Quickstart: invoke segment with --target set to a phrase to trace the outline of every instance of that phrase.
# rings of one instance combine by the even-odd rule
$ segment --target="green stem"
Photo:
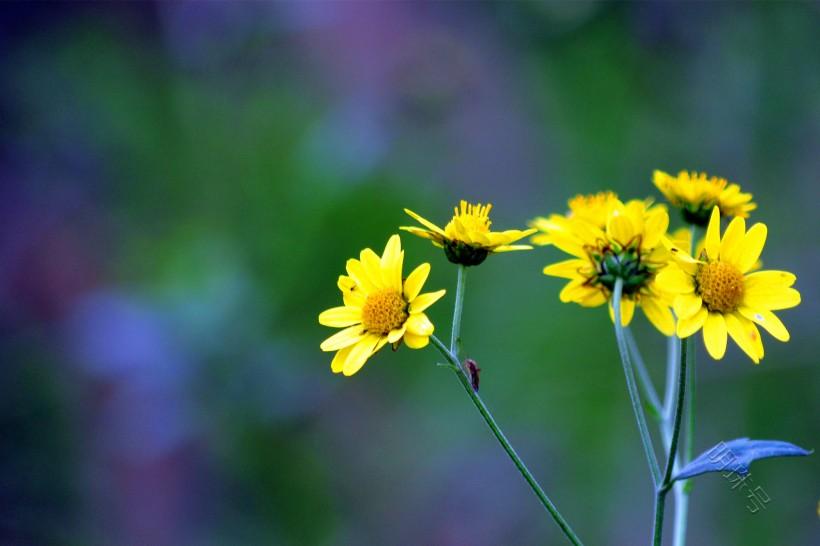
[[[660,400],[640,352],[635,339],[629,327],[625,328],[625,335],[637,372],[637,376],[641,387],[647,398],[647,403],[659,420],[663,418],[663,411]]]
[[[463,307],[466,273],[466,267],[463,265],[458,265],[457,282],[453,317],[450,346],[450,352],[458,357],[461,341],[460,336],[461,320]]]
[[[652,478],[653,484],[656,488],[660,483],[660,470],[649,433],[638,390],[621,321],[621,300],[623,289],[623,279],[617,278],[615,283],[612,300],[615,321],[615,333],[625,376],[629,395]]]
[[[665,506],[665,497],[672,484],[671,478],[676,456],[686,391],[687,367],[687,353],[688,339],[683,339],[680,345],[680,364],[678,378],[678,387],[673,428],[668,457],[662,483],[656,490],[655,509],[655,517],[653,535],[653,546],[661,546],[663,522]]]
[[[572,544],[582,546],[582,542],[580,540],[538,483],[499,427],[489,410],[477,393],[473,390],[470,380],[463,370],[456,355],[452,352],[435,336],[429,337],[434,345],[448,361],[462,386],[494,435],[545,508]]]

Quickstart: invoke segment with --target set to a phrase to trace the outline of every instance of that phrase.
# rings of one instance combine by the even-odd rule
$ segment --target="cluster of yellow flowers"
[[[744,219],[756,206],[750,194],[741,192],[738,184],[727,184],[725,179],[681,171],[677,177],[656,170],[654,183],[673,205],[681,209],[684,220],[695,226],[701,225],[705,214],[707,226],[704,242],[693,248],[687,232],[668,233],[669,217],[665,206],[646,200],[621,201],[612,191],[570,199],[567,214],[534,219],[531,225],[540,231],[531,241],[539,245],[553,245],[574,258],[545,267],[544,274],[569,279],[560,296],[561,301],[593,307],[609,302],[611,316],[613,289],[616,279],[622,279],[621,320],[623,325],[629,324],[636,306],[640,307],[651,323],[664,334],[685,338],[702,329],[705,346],[712,358],[721,359],[725,353],[728,335],[757,364],[765,353],[757,325],[762,327],[781,342],[789,339],[788,331],[772,311],[794,307],[800,303],[800,293],[792,287],[796,279],[793,274],[781,271],[757,271],[767,232],[765,224],[755,223],[747,232]],[[734,217],[721,238],[720,216]]]
[[[560,300],[592,308],[607,303],[614,321],[612,298],[617,280],[622,284],[620,324],[629,325],[637,306],[662,334],[687,337],[702,329],[706,348],[713,359],[723,358],[729,335],[756,364],[765,354],[757,326],[763,327],[778,340],[787,341],[790,334],[772,311],[797,306],[801,295],[792,287],[797,277],[784,271],[759,271],[759,258],[766,239],[767,227],[759,222],[746,231],[744,220],[756,206],[750,194],[741,192],[738,185],[704,174],[681,172],[676,177],[656,170],[653,182],[673,206],[680,208],[685,221],[694,226],[708,225],[702,249],[692,246],[688,231],[669,233],[668,208],[649,199],[622,201],[611,191],[569,199],[569,212],[533,219],[528,230],[491,231],[490,205],[461,203],[444,229],[409,210],[404,211],[422,225],[399,228],[429,241],[443,249],[448,261],[465,266],[479,265],[492,253],[532,249],[530,245],[512,244],[528,236],[535,245],[553,245],[573,258],[544,267],[543,274],[569,279],[559,295]],[[398,234],[391,236],[381,257],[369,248],[362,251],[359,258],[347,260],[346,274],[337,280],[344,304],[319,314],[320,324],[343,329],[320,344],[323,351],[336,351],[331,366],[333,372],[352,376],[369,358],[389,342],[395,350],[402,342],[412,349],[426,347],[435,328],[423,311],[444,295],[444,290],[420,294],[431,267],[422,263],[406,279],[401,275],[404,255]],[[720,216],[734,217],[721,239]]]

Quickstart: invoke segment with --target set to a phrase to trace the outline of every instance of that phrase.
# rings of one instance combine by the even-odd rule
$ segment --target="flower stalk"
[[[640,394],[638,389],[621,318],[621,299],[623,292],[623,279],[619,277],[615,281],[612,302],[614,313],[615,334],[627,384],[627,388],[651,475],[654,487],[658,487],[661,482],[660,470],[649,432],[641,402]]]
[[[655,518],[653,532],[653,546],[661,546],[666,493],[667,494],[672,485],[672,474],[676,459],[686,391],[687,369],[687,353],[688,339],[682,339],[680,343],[680,355],[678,371],[678,384],[672,434],[670,441],[667,461],[662,481],[656,490],[655,505]]]
[[[432,343],[447,360],[460,383],[494,435],[538,498],[541,503],[555,521],[569,541],[576,546],[583,546],[582,542],[539,484],[498,425],[487,407],[479,395],[472,387],[470,380],[464,372],[458,358],[433,334],[430,338]]]

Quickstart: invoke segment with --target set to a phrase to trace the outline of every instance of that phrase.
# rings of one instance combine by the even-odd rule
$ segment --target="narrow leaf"
[[[672,481],[686,479],[709,472],[732,472],[742,475],[748,474],[750,465],[754,460],[775,457],[806,456],[813,453],[788,442],[773,440],[751,440],[746,437],[720,443],[700,455],[688,464],[675,475]]]

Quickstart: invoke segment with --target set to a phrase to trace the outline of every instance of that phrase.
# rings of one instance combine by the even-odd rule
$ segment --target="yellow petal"
[[[587,296],[589,288],[584,285],[585,279],[579,279],[572,279],[559,293],[559,300],[564,303],[574,302]]]
[[[655,282],[660,289],[664,291],[679,294],[692,293],[694,290],[694,282],[692,277],[684,273],[680,268],[674,266],[670,266],[663,269],[655,278]]]
[[[429,336],[433,334],[434,330],[434,326],[432,323],[424,313],[420,313],[416,314],[410,315],[405,324],[408,332],[415,335],[422,336]]]
[[[589,262],[578,259],[571,259],[549,265],[543,269],[543,273],[546,275],[562,278],[572,279],[578,277],[580,269],[588,266]]]
[[[356,283],[350,276],[340,275],[337,281],[337,285],[340,291],[344,293],[352,290],[356,288]]]
[[[422,294],[418,296],[410,302],[409,308],[410,314],[420,313],[437,301],[447,292],[443,289],[438,291]]]
[[[377,334],[368,334],[351,348],[350,352],[343,366],[343,374],[346,376],[352,376],[360,370],[367,360],[375,351],[381,337]]]
[[[621,324],[625,327],[629,325],[633,317],[634,313],[635,304],[634,300],[622,298],[620,307],[621,315]],[[614,307],[610,299],[609,310],[610,319],[614,322]]]
[[[413,226],[400,226],[399,229],[420,237],[436,241],[440,241],[443,240],[443,236],[425,229]]]
[[[701,307],[700,310],[690,317],[683,319],[678,319],[677,324],[676,333],[678,337],[683,338],[689,337],[700,329],[703,325],[708,315],[708,311],[705,307]]]
[[[744,237],[741,255],[737,265],[741,272],[745,273],[753,267],[759,258],[766,241],[767,233],[767,227],[761,223],[757,223],[751,227]]]
[[[347,327],[361,322],[361,308],[357,307],[340,306],[325,310],[318,317],[319,323],[325,326],[336,327]]]
[[[734,313],[725,315],[726,326],[729,334],[739,347],[757,364],[763,356],[763,348],[759,333],[755,325],[747,319]]]
[[[625,214],[615,210],[608,219],[606,228],[608,237],[624,245],[630,242],[635,235],[635,231],[632,223],[629,218]]]
[[[664,209],[655,209],[646,220],[644,237],[642,243],[643,248],[653,248],[657,246],[665,235],[668,228],[669,218],[667,211]]]
[[[395,343],[400,340],[405,333],[407,328],[406,321],[405,324],[400,327],[389,332],[387,336],[387,342],[391,343]]]
[[[427,279],[431,268],[429,263],[423,263],[416,268],[407,278],[404,283],[404,296],[407,301],[412,301],[419,293]]]
[[[720,250],[720,260],[735,266],[739,266],[740,260],[744,250],[745,228],[745,220],[740,217],[735,217],[729,224],[722,238]]]
[[[797,306],[801,301],[801,296],[799,292],[793,288],[759,285],[750,286],[746,285],[743,297],[742,305],[754,309],[777,310],[791,308]]]
[[[648,320],[663,334],[669,336],[673,335],[675,331],[675,321],[672,313],[668,307],[659,303],[655,298],[643,297],[640,303],[642,309]]]
[[[408,332],[404,336],[404,341],[407,346],[412,349],[419,349],[424,347],[428,345],[429,341],[429,337],[412,334]]]
[[[765,270],[752,273],[744,277],[745,287],[746,290],[769,286],[776,287],[789,287],[793,285],[796,280],[796,276],[790,272],[773,270]]]
[[[349,346],[337,351],[332,360],[331,365],[331,369],[333,373],[341,373],[343,369],[344,363],[348,357],[351,350],[353,346]]]
[[[492,251],[495,253],[509,252],[513,251],[526,250],[531,250],[533,247],[529,245],[517,244],[519,245],[503,245],[494,247]]]
[[[365,336],[363,326],[361,325],[355,325],[347,328],[336,333],[322,342],[320,346],[321,350],[327,352],[338,350],[356,343]]]
[[[725,354],[727,342],[727,327],[723,314],[710,312],[707,317],[703,326],[703,337],[707,350],[712,357],[717,360],[722,359]]]
[[[719,255],[720,245],[720,212],[717,206],[715,206],[712,211],[705,238],[705,250],[710,260],[717,260]]]
[[[410,210],[405,208],[404,211],[406,213],[420,223],[430,230],[444,237],[444,231],[439,227]]]
[[[369,293],[378,290],[370,279],[365,271],[364,267],[360,261],[355,259],[349,259],[346,263],[346,269],[348,274],[365,293]]]
[[[780,341],[786,342],[790,340],[790,335],[784,324],[771,311],[763,310],[756,310],[746,307],[741,307],[737,310],[741,315],[766,329],[771,335]]]
[[[360,261],[363,267],[363,269],[368,278],[377,289],[382,289],[388,286],[387,281],[384,277],[382,270],[381,261],[380,257],[370,248],[366,248],[360,252]]]
[[[382,255],[380,263],[384,279],[386,283],[387,287],[397,291],[401,291],[402,271],[402,267],[404,254],[401,248],[401,243],[399,235],[394,234],[389,239]]]
[[[692,293],[690,294],[680,294],[675,297],[673,304],[673,308],[678,318],[688,318],[695,314],[702,306],[702,298],[696,294]]]

